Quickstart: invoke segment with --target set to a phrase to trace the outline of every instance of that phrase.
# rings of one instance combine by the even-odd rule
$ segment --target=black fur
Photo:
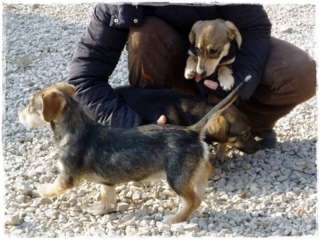
[[[56,123],[51,123],[57,145],[60,150],[60,160],[64,167],[64,174],[76,178],[83,174],[99,176],[102,180],[98,183],[109,185],[113,185],[130,181],[138,181],[158,172],[165,170],[169,184],[178,194],[181,190],[181,185],[189,181],[200,160],[204,158],[204,150],[198,133],[181,127],[166,125],[167,126],[152,125],[144,126],[127,130],[121,129],[112,129],[101,125],[90,119],[83,111],[77,102],[68,96],[66,96],[67,104],[62,118]]]
[[[144,124],[155,123],[162,113],[167,116],[169,125],[170,124],[185,126],[193,124],[199,120],[214,106],[207,103],[202,98],[181,93],[177,91],[169,89],[150,89],[136,88],[128,86],[115,88],[114,90],[116,94],[124,99],[127,104],[141,116]]]
[[[196,123],[208,113],[214,106],[203,99],[204,98],[181,93],[175,90],[167,89],[150,89],[136,88],[129,86],[115,88],[115,93],[126,101],[130,107],[136,111],[142,119],[144,124],[148,124],[155,123],[162,114],[166,116],[169,124],[184,126],[188,126]],[[254,153],[260,148],[259,144],[254,138],[245,115],[240,112],[235,106],[224,112],[222,114],[229,123],[230,126],[228,136],[236,139],[235,143],[232,146],[247,153]],[[204,140],[209,144],[217,139],[214,136],[207,134]]]

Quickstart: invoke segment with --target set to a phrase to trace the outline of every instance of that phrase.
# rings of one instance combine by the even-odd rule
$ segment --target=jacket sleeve
[[[266,12],[261,5],[222,5],[217,8],[221,19],[232,21],[237,27],[242,35],[242,44],[233,66],[233,72],[236,85],[245,80],[248,75],[251,75],[251,79],[244,85],[240,91],[240,97],[243,99],[249,99],[258,85],[262,77],[270,49],[271,24]]]
[[[137,126],[141,122],[140,118],[124,101],[121,97],[116,95],[111,87],[108,83],[108,79],[115,68],[128,37],[128,29],[111,27],[111,14],[114,9],[111,5],[103,4],[98,4],[95,8],[88,27],[83,37],[81,38],[69,67],[69,75],[68,82],[76,87],[76,99],[83,105],[86,110],[94,119],[103,124],[109,124],[113,127],[130,127]]]

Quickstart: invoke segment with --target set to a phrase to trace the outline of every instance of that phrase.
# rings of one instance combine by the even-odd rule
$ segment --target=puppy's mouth
[[[211,81],[216,78],[214,78],[215,76],[215,71],[214,73],[208,76],[197,74],[195,75],[194,80],[198,82],[201,82],[207,80],[211,80]]]
[[[215,90],[219,87],[219,83],[212,79],[216,79],[214,77],[215,73],[211,74],[213,75],[207,76],[197,74],[194,78],[197,84],[197,86],[199,93],[202,97],[206,97],[207,95],[207,90],[204,88],[212,89],[210,90]]]
[[[199,82],[205,78],[201,75],[196,74],[194,79],[198,82]]]

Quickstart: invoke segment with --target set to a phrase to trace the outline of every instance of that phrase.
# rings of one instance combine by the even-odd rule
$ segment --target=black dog
[[[114,90],[116,94],[124,99],[127,104],[141,116],[143,121],[142,125],[147,124],[155,123],[162,114],[166,116],[169,124],[184,126],[188,126],[197,122],[207,113],[211,110],[214,105],[210,104],[203,100],[203,98],[185,94],[174,90],[166,89],[145,89],[126,86],[124,87],[119,87]],[[220,142],[219,151],[216,157],[220,160],[224,159],[225,152],[225,148],[227,145],[238,149],[246,153],[253,153],[260,149],[260,144],[254,138],[246,116],[239,111],[236,107],[232,105],[227,109],[214,121],[210,121],[206,127],[206,142],[209,143],[215,140]]]

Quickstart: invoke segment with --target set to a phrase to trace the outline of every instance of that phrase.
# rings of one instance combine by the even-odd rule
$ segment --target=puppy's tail
[[[232,104],[233,104],[236,99],[237,99],[238,95],[237,93],[244,83],[245,82],[242,82],[233,90],[222,100],[216,105],[201,119],[196,123],[188,127],[189,130],[195,131],[200,133],[203,128],[209,120],[214,118],[218,116],[222,113]]]

